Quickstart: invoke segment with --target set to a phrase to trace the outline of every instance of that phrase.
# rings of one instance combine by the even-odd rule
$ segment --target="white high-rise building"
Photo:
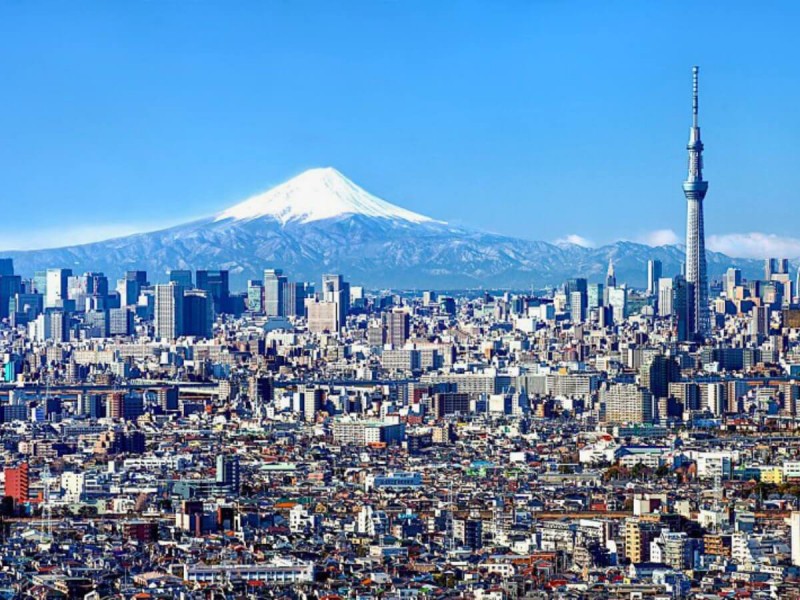
[[[182,286],[174,282],[155,286],[155,305],[154,309],[155,317],[155,338],[160,339],[173,340],[183,334],[184,300]]]
[[[673,315],[673,278],[660,278],[658,286],[658,316],[667,317]]]
[[[627,288],[623,287],[614,287],[608,289],[608,303],[611,308],[612,306],[614,322],[621,323],[627,316]]]
[[[800,511],[792,511],[790,518],[791,531],[790,535],[791,539],[791,556],[792,564],[796,566],[800,566]]]
[[[45,307],[50,308],[64,308],[64,301],[68,299],[68,281],[72,274],[72,269],[48,269],[46,276],[46,288]]]
[[[267,316],[285,316],[284,296],[286,291],[287,283],[287,279],[279,269],[266,269],[263,274],[264,311]]]

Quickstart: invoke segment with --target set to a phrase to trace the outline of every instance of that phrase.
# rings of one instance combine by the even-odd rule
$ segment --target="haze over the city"
[[[357,183],[404,208],[455,224],[528,239],[598,245],[625,238],[656,245],[684,241],[685,209],[680,184],[686,169],[685,147],[689,123],[687,64],[703,66],[702,122],[709,193],[706,209],[708,248],[738,257],[800,256],[794,225],[800,179],[797,169],[800,127],[794,41],[799,6],[786,2],[754,7],[749,3],[608,3],[575,7],[566,3],[433,4],[358,3],[344,8],[322,3],[81,3],[4,3],[0,8],[0,66],[5,78],[0,104],[0,198],[4,203],[0,249],[55,247],[159,228],[214,214],[311,167],[334,166]]]

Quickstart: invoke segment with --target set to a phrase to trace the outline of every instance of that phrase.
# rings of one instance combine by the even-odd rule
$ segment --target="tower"
[[[702,156],[703,147],[698,120],[698,77],[699,69],[696,65],[693,69],[693,101],[692,105],[693,119],[688,146],[688,177],[682,185],[687,202],[686,281],[693,286],[694,301],[692,306],[694,313],[691,333],[697,338],[702,338],[710,334],[710,321],[708,301],[708,283],[704,231],[703,202],[709,184],[703,179],[702,170],[703,165]]]
[[[616,280],[615,271],[612,259],[610,257],[607,271],[606,282],[606,288],[616,287]]]

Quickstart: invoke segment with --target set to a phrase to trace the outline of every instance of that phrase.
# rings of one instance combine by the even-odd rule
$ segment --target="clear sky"
[[[800,126],[797,29],[800,2],[642,2],[490,1],[482,2],[380,1],[348,2],[197,0],[120,2],[0,0],[0,203],[0,248],[47,246],[169,225],[215,212],[313,166],[334,166],[371,192],[406,208],[448,221],[530,239],[574,239],[599,244],[619,239],[670,241],[684,236],[685,203],[682,193],[690,115],[691,65],[701,65],[701,123],[706,150],[706,222],[711,246],[742,256],[772,253],[799,257]]]

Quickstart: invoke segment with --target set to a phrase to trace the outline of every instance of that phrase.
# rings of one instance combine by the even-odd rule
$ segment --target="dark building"
[[[226,270],[198,270],[196,273],[196,288],[210,293],[213,300],[213,309],[215,313],[226,313],[230,311],[230,301],[229,272]]]
[[[0,275],[0,319],[4,319],[9,317],[9,309],[11,300],[18,294],[21,292],[21,276],[13,275]]]
[[[240,468],[239,457],[235,455],[225,454],[217,456],[216,465],[216,482],[219,487],[223,487],[233,495],[238,495],[240,488]]]
[[[183,302],[183,335],[208,338],[212,336],[214,302],[210,292],[198,289],[196,290],[188,290],[184,293]]]
[[[138,284],[139,288],[144,287],[149,285],[146,271],[136,270],[131,271],[127,271],[126,274],[125,279],[129,281],[134,281]]]
[[[448,415],[455,414],[463,414],[468,413],[470,408],[469,393],[444,392],[435,394],[433,400],[433,412],[436,418],[440,419]]]

